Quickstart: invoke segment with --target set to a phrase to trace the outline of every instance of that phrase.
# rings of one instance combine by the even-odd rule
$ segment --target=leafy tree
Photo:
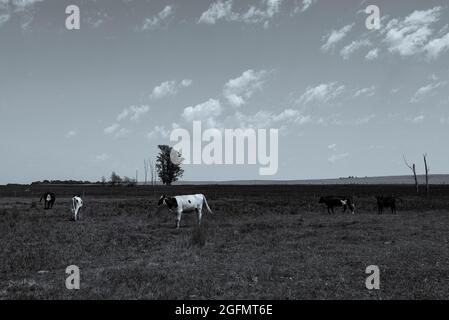
[[[171,153],[175,151],[170,146],[166,145],[157,145],[160,151],[157,157],[156,164],[156,169],[159,177],[163,184],[170,185],[174,182],[178,180],[183,175],[184,171],[181,167],[181,163],[173,163],[171,160]]]
[[[114,172],[112,172],[110,180],[110,183],[113,185],[120,185],[122,183],[122,179],[119,175]]]

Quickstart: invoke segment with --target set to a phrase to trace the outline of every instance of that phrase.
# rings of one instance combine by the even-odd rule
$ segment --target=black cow
[[[40,199],[40,201],[41,203],[44,198],[44,208],[45,210],[49,209],[53,209],[52,208],[56,200],[55,194],[50,192],[47,192],[43,194]]]
[[[331,196],[327,196],[325,197],[321,197],[319,201],[319,203],[324,203],[327,207],[328,212],[329,214],[334,213],[334,207],[343,207],[343,212],[345,212],[349,208],[354,215],[355,211],[355,205],[350,197]]]
[[[378,213],[381,214],[383,213],[383,209],[386,208],[390,208],[393,215],[397,213],[396,206],[396,198],[393,196],[387,196],[389,197],[381,196],[376,196],[377,203],[378,209]]]

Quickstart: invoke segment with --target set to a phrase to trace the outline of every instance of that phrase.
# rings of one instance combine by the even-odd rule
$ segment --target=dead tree
[[[145,181],[144,179],[144,184],[147,185],[148,179],[149,162],[149,160],[145,159],[144,159],[144,177]]]
[[[426,194],[428,195],[430,190],[429,189],[429,175],[430,169],[427,162],[427,154],[424,154],[423,157],[425,169],[425,174],[426,190]]]
[[[415,182],[416,192],[419,193],[419,186],[416,171],[416,167],[415,163],[412,163],[412,165],[409,164],[406,159],[404,155],[403,157],[404,161],[406,165],[413,173]]]

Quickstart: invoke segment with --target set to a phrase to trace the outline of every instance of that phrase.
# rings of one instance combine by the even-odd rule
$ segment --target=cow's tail
[[[203,194],[203,197],[204,203],[206,207],[209,212],[210,213],[212,214],[213,213],[209,206],[205,196]]]

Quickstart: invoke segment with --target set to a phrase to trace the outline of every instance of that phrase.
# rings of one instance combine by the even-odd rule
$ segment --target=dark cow
[[[52,208],[56,200],[55,194],[50,192],[47,192],[43,194],[40,199],[40,201],[41,203],[43,199],[44,201],[44,208],[45,210],[49,209],[53,209]]]
[[[334,207],[343,207],[343,212],[345,212],[349,208],[352,214],[356,213],[355,212],[355,205],[350,197],[331,196],[327,196],[325,197],[321,197],[319,201],[319,203],[324,203],[327,207],[327,209],[329,214],[334,213]]]
[[[393,196],[387,196],[389,197],[381,196],[376,196],[377,203],[378,209],[378,213],[381,214],[383,213],[384,208],[390,208],[392,213],[392,214],[396,214],[397,210],[396,209],[396,198]]]

